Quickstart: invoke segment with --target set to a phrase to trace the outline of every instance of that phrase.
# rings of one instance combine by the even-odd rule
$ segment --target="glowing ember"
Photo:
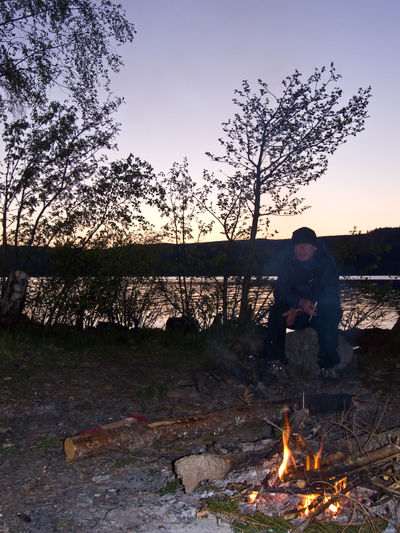
[[[254,503],[254,502],[256,499],[258,495],[258,492],[256,491],[251,491],[253,492],[249,493],[248,497],[249,501],[249,503]]]
[[[328,509],[331,513],[336,514],[337,514],[340,508],[340,506],[332,503],[332,504],[329,505]]]
[[[310,495],[304,495],[301,503],[298,507],[299,512],[303,515],[306,516],[309,514],[309,510],[310,506],[312,503],[318,496],[317,494],[312,494]]]

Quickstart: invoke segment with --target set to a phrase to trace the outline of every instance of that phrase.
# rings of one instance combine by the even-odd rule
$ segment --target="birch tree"
[[[258,89],[253,92],[248,81],[243,81],[241,89],[235,91],[234,103],[237,108],[233,118],[222,124],[223,136],[219,139],[222,155],[208,153],[209,157],[214,161],[228,166],[233,171],[224,178],[213,179],[212,185],[218,192],[217,210],[219,219],[224,225],[224,232],[233,235],[245,235],[248,242],[248,251],[242,287],[240,318],[244,320],[249,315],[248,300],[254,254],[255,239],[268,227],[271,216],[296,214],[303,210],[302,198],[297,197],[300,188],[318,179],[326,173],[329,159],[341,144],[362,131],[367,117],[367,108],[372,88],[361,88],[347,102],[343,102],[342,89],[337,85],[340,77],[332,63],[329,68],[316,68],[313,74],[304,81],[301,73],[297,70],[282,81],[282,92],[279,96],[273,93],[266,82],[258,79]]]

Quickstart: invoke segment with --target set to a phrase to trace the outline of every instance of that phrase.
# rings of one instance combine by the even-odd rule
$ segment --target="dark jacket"
[[[337,269],[334,259],[328,253],[322,245],[318,244],[317,250],[309,261],[303,262],[296,260],[293,253],[283,262],[275,285],[274,295],[276,303],[287,309],[292,307],[298,308],[299,298],[306,298],[314,302],[318,302],[318,306],[331,306],[340,309],[339,284]]]

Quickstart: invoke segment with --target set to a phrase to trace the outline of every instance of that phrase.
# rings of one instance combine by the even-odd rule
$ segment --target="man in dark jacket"
[[[266,342],[266,355],[268,360],[279,360],[283,365],[287,363],[285,352],[285,342],[286,328],[297,329],[314,328],[317,332],[319,347],[318,363],[320,367],[326,369],[331,368],[341,361],[337,352],[338,340],[338,325],[342,316],[339,295],[339,284],[337,270],[335,262],[322,245],[318,243],[315,232],[311,228],[303,227],[295,231],[292,236],[293,253],[283,263],[276,284],[274,292],[275,302],[270,311],[268,325],[268,332]]]

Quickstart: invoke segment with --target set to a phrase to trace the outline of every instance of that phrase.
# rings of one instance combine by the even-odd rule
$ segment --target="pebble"
[[[111,476],[109,475],[99,475],[92,477],[92,479],[91,480],[96,483],[100,483],[109,480]]]

